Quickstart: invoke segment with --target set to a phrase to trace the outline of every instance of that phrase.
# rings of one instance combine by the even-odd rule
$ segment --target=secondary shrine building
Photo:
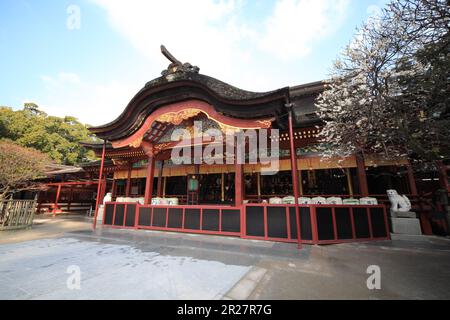
[[[400,194],[418,195],[412,170],[407,160],[393,162],[370,156],[355,155],[347,158],[338,158],[322,161],[317,149],[316,137],[321,125],[313,102],[324,89],[322,81],[265,92],[249,92],[200,73],[198,68],[186,63],[182,64],[172,57],[172,64],[157,78],[147,83],[132,99],[117,119],[105,125],[90,128],[90,132],[106,142],[102,144],[85,144],[102,158],[97,200],[96,221],[106,227],[162,230],[235,236],[246,238],[293,242],[311,243],[332,243],[361,240],[389,239],[389,229],[386,211],[386,189],[396,189]],[[248,131],[257,133],[246,138],[241,156],[245,161],[238,161],[238,136]],[[277,170],[267,169],[267,158],[278,160]],[[213,163],[206,161],[204,154],[212,155],[217,161]],[[174,158],[174,154],[183,155],[184,163]],[[259,154],[257,161],[250,161],[253,153]],[[181,133],[185,140],[173,139]],[[181,145],[184,152],[174,152]]]

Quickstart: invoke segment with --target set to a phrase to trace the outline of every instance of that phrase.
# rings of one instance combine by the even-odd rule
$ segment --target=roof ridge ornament
[[[200,71],[199,67],[191,65],[190,63],[183,63],[178,60],[168,51],[164,45],[161,45],[161,52],[171,63],[167,68],[167,69],[162,71],[162,76],[166,76],[175,73],[180,72],[187,73],[185,72],[197,73]]]

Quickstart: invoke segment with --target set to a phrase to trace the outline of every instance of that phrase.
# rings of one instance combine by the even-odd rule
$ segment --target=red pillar
[[[103,203],[104,197],[106,193],[107,187],[107,177],[106,179],[107,174],[106,173],[102,181],[102,187],[100,192],[99,203]]]
[[[95,229],[96,227],[98,211],[100,196],[99,198],[100,194],[102,185],[103,174],[104,164],[106,149],[106,141],[104,141],[102,153],[101,164],[100,168],[99,177],[97,185],[97,195],[95,211],[94,218],[93,228]]]
[[[157,197],[162,197],[162,182],[163,176],[162,178],[163,170],[163,161],[160,161],[160,167],[158,169],[158,173],[157,190]]]
[[[68,200],[67,211],[70,211],[71,203],[73,199],[73,188],[70,188],[70,191]]]
[[[242,205],[243,201],[243,179],[242,181],[243,173],[243,164],[238,164],[236,161],[235,166],[235,205],[238,206]]]
[[[296,154],[294,142],[293,126],[292,111],[291,109],[289,112],[289,133],[290,145],[291,165],[292,177],[293,191],[295,199],[295,204],[298,204],[299,190],[298,182],[299,184]]]
[[[294,197],[295,198],[294,202],[296,206],[296,221],[297,231],[298,243],[299,247],[301,246],[300,223],[298,203],[299,194],[299,190],[298,181],[299,183],[298,174],[297,163],[295,146],[294,142],[293,123],[293,104],[290,103],[285,106],[288,108],[288,117],[289,133],[290,149],[291,163],[292,181]]]
[[[148,163],[146,175],[146,184],[145,191],[144,204],[146,205],[151,204],[152,197],[153,191],[154,167],[155,169],[155,160],[153,155],[148,156]]]
[[[111,190],[111,198],[114,198],[116,193],[116,180],[113,178]]]
[[[412,167],[410,163],[409,162],[406,166],[407,170],[408,181],[410,190],[410,192],[413,196],[417,196],[418,194],[416,184]]]
[[[243,155],[242,159],[238,159],[238,140],[236,136],[235,157],[235,206],[241,206],[243,203],[243,164],[238,162],[245,161],[245,156]]]
[[[132,163],[130,160],[128,170],[128,174],[126,184],[126,189],[125,196],[128,197],[130,196],[131,186],[131,179],[132,167]]]
[[[39,213],[41,212],[42,198],[42,191],[39,191],[37,195],[37,205],[36,212]]]
[[[54,216],[58,211],[58,203],[59,199],[62,186],[63,185],[59,184],[58,185],[55,201],[54,206],[52,211]]]
[[[363,155],[359,152],[356,156],[357,171],[359,184],[360,191],[360,195],[366,198],[369,194],[367,180],[365,168],[364,159]]]
[[[439,178],[440,186],[444,189],[448,191],[450,190],[450,187],[448,182],[447,171],[446,167],[443,162],[444,161],[438,161],[437,163],[439,174]]]

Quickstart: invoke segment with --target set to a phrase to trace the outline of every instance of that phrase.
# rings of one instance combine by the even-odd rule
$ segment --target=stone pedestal
[[[421,235],[422,233],[421,231],[420,220],[416,218],[404,218],[390,217],[391,231],[395,234]]]
[[[407,212],[391,211],[390,217],[393,218],[417,218],[417,216],[415,212],[411,212],[409,211]]]
[[[99,223],[101,224],[103,219],[104,211],[104,205],[99,205],[97,217],[97,221],[98,225]]]
[[[426,242],[430,241],[430,236],[424,235],[417,235],[405,234],[395,233],[391,233],[391,240],[410,241],[420,242],[421,241],[426,241]]]

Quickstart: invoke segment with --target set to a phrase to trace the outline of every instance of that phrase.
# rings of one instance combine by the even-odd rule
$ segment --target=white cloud
[[[225,58],[233,52],[233,43],[236,39],[236,32],[230,32],[225,19],[235,11],[235,1],[223,1],[216,3],[210,0],[180,1],[167,0],[158,2],[143,0],[120,1],[112,0],[95,0],[95,2],[105,9],[110,23],[121,34],[130,41],[132,45],[149,58],[163,63],[159,50],[160,44],[164,44],[180,58],[192,61],[201,61],[206,65]],[[222,27],[214,27],[215,23],[220,24]],[[229,30],[221,32],[224,28]]]
[[[27,99],[38,104],[42,110],[49,114],[62,117],[67,115],[74,116],[84,123],[95,125],[99,125],[104,124],[113,120],[120,114],[136,92],[141,88],[142,84],[138,83],[120,83],[116,81],[111,81],[102,85],[83,81],[76,73],[61,72],[56,75],[45,75],[41,76],[45,89],[40,99]]]
[[[266,13],[256,17],[245,0],[204,0],[186,1],[168,0],[160,1],[138,0],[90,0],[103,9],[112,28],[128,40],[133,47],[144,56],[147,66],[153,66],[158,72],[167,66],[168,62],[160,54],[159,45],[164,44],[181,62],[189,62],[200,67],[202,73],[210,75],[247,90],[262,91],[275,89],[288,85],[300,84],[301,59],[306,58],[316,44],[337,32],[348,7],[348,0],[281,0],[272,5]],[[59,74],[41,76],[45,89],[40,99],[33,100],[50,114],[60,116],[71,115],[77,117],[83,122],[95,125],[101,125],[113,120],[122,112],[129,101],[142,87],[142,78],[125,82],[118,73],[117,79],[102,83],[87,81],[74,72],[60,72]],[[138,62],[128,61],[131,70],[139,70],[143,68]],[[145,80],[157,77],[157,73]]]
[[[135,47],[149,59],[164,66],[159,51],[159,45],[164,44],[178,59],[200,65],[202,72],[227,80],[240,79],[238,84],[255,87],[255,82],[272,89],[280,85],[280,75],[269,77],[261,71],[271,67],[284,68],[287,72],[292,66],[292,62],[306,56],[319,41],[337,31],[345,15],[349,0],[279,0],[265,16],[247,19],[250,8],[246,1],[226,0],[216,1],[210,0],[182,1],[172,0],[157,1],[139,0],[91,0],[106,11],[109,23]]]
[[[293,59],[305,56],[310,53],[314,44],[338,29],[343,20],[348,4],[348,0],[283,0],[277,2],[274,12],[265,22],[265,29],[260,44],[262,49],[284,59]]]
[[[60,72],[56,77],[52,77],[47,75],[43,75],[42,74],[41,79],[44,83],[47,89],[48,88],[52,88],[61,87],[68,84],[80,84],[80,78],[77,74],[69,72]]]

